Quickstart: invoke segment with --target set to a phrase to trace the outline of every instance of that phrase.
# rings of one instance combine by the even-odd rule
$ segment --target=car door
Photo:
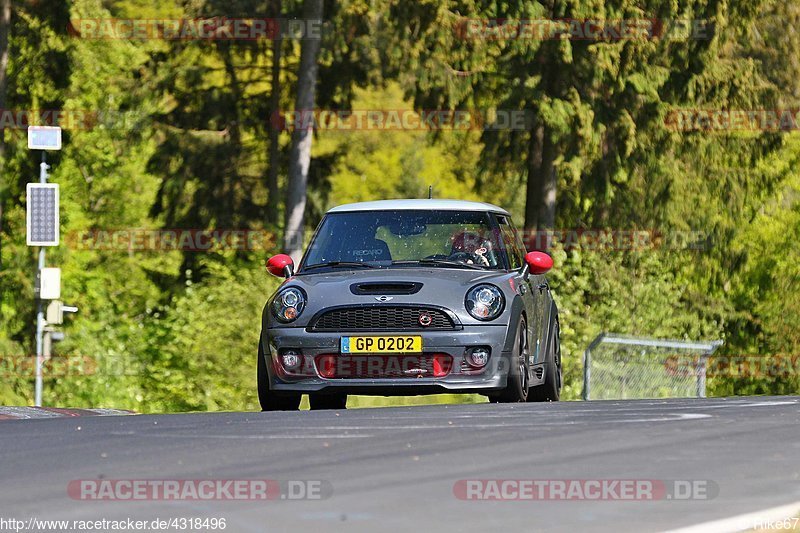
[[[537,362],[538,350],[538,336],[541,329],[541,312],[536,292],[537,283],[533,276],[524,277],[520,275],[515,280],[524,305],[527,319],[527,324],[530,352],[529,367]],[[510,269],[520,272],[524,262],[525,247],[520,245],[520,241],[510,218],[506,216],[497,216],[503,245],[508,255]]]
[[[535,330],[530,334],[531,352],[535,364],[545,361],[546,351],[546,345],[549,334],[550,313],[552,298],[549,285],[545,275],[536,275],[530,274],[527,279],[530,288],[533,312],[536,317],[535,324]],[[508,223],[513,234],[516,245],[520,249],[524,260],[526,249],[523,239],[511,220],[509,219]]]

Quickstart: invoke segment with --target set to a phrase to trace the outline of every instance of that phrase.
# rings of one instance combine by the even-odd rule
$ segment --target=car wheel
[[[511,366],[507,380],[507,385],[505,389],[495,396],[490,397],[490,402],[511,403],[527,401],[529,387],[528,384],[528,362],[530,351],[526,321],[523,317],[519,323],[516,331],[514,348],[511,357]]]
[[[346,409],[347,395],[345,394],[337,393],[335,394],[310,394],[309,398],[310,410],[316,410],[341,409]]]
[[[559,401],[562,381],[561,353],[560,340],[560,325],[556,319],[553,335],[550,344],[549,356],[546,360],[545,369],[545,382],[541,385],[532,387],[527,400],[540,402],[549,401]]]
[[[298,410],[301,399],[301,394],[279,395],[269,390],[269,381],[263,349],[259,340],[258,352],[257,373],[257,384],[259,401],[262,411],[283,411]]]

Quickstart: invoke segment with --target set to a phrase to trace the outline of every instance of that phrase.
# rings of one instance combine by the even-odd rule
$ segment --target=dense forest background
[[[48,265],[62,267],[64,301],[81,309],[64,324],[65,340],[57,344],[45,387],[44,404],[130,408],[138,411],[256,409],[255,359],[261,307],[279,281],[265,274],[263,259],[281,249],[288,192],[293,131],[276,127],[276,117],[295,108],[304,39],[290,37],[250,40],[93,39],[76,35],[74,21],[90,19],[302,18],[313,3],[323,11],[315,108],[338,110],[517,110],[527,117],[525,128],[314,130],[306,193],[305,228],[311,231],[325,209],[348,201],[426,196],[430,184],[438,197],[486,200],[508,208],[528,230],[563,229],[643,230],[684,243],[643,247],[554,245],[552,282],[560,305],[567,399],[580,397],[581,352],[600,331],[657,337],[726,340],[720,354],[793,355],[800,353],[800,144],[796,123],[753,128],[675,127],[679,110],[795,110],[800,109],[800,4],[791,0],[510,1],[270,0],[0,0],[0,108],[4,114],[0,143],[0,358],[0,404],[32,404],[32,366],[19,363],[33,352],[35,250],[25,245],[25,184],[37,178],[39,156],[26,148],[26,130],[11,115],[61,110],[69,117],[91,117],[87,124],[64,123],[64,150],[50,155],[53,182],[61,184],[62,245],[48,250]],[[699,37],[583,40],[504,39],[466,36],[470,19],[704,20],[709,33]],[[96,245],[97,232],[135,229],[254,230],[261,246],[203,251],[127,249]],[[796,372],[764,377],[714,377],[709,384],[712,394],[797,393],[800,386]],[[702,235],[694,243],[668,237]]]

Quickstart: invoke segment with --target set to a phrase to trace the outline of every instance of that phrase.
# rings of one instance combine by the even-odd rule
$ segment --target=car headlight
[[[273,314],[279,321],[287,323],[296,320],[302,313],[306,303],[306,298],[303,292],[297,288],[292,287],[279,292],[274,299],[272,305],[272,310]]]
[[[502,313],[504,306],[504,297],[499,288],[493,285],[485,284],[480,284],[470,289],[466,294],[465,303],[467,311],[474,317],[479,320],[492,320],[498,317]]]

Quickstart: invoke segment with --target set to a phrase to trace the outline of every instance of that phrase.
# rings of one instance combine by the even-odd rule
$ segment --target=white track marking
[[[438,421],[445,417],[448,421],[477,419],[484,420],[488,417],[486,413],[471,415],[440,416],[409,416],[369,417],[369,421],[380,421],[413,420],[417,422],[423,422],[427,420]],[[656,413],[644,412],[640,414],[648,418],[643,418],[631,419],[637,421],[648,421],[663,420],[665,416],[675,417],[668,420],[675,420],[697,418],[707,418],[713,415],[703,414],[666,413],[656,417]],[[490,415],[492,420],[517,420],[521,419],[531,421],[535,415],[537,424],[542,424],[541,413],[526,412],[520,413],[498,415],[494,413]],[[553,419],[562,419],[567,414],[572,414],[579,411],[562,411],[560,412],[545,413]],[[569,424],[584,423],[584,419],[569,422]],[[597,414],[597,411],[586,411],[586,413]],[[635,413],[641,410],[625,410]],[[545,421],[543,425],[549,425],[550,421]],[[623,410],[614,410],[613,413],[616,413]],[[615,420],[614,421],[624,421],[626,420]],[[693,409],[700,410],[695,407]]]
[[[153,437],[160,438],[208,439],[240,440],[241,439],[262,440],[285,439],[336,439],[369,438],[374,435],[362,434],[347,435],[333,434],[327,434],[323,435],[317,434],[292,434],[250,435],[234,436],[236,435],[216,435],[200,434],[196,435],[176,434],[164,434],[160,433],[136,432],[131,431],[129,432],[110,432],[109,434],[115,436],[137,436],[147,438]]]
[[[787,405],[794,404],[798,402],[794,400],[790,400],[786,401],[765,401],[749,403],[745,403],[740,406],[747,407],[757,407],[768,406]]]
[[[791,504],[774,507],[758,511],[737,515],[729,518],[700,523],[692,526],[671,530],[665,533],[725,533],[745,531],[753,529],[761,523],[782,520],[795,516],[800,508],[800,502],[796,502]]]
[[[798,404],[798,400],[781,400],[756,402],[744,400],[732,400],[723,404],[718,403],[694,402],[690,405],[670,405],[668,410],[693,410],[700,411],[708,409],[724,409],[740,407],[762,407]],[[599,409],[591,409],[581,408],[565,410],[538,410],[532,409],[514,410],[512,406],[507,413],[491,413],[492,419],[515,418],[528,418],[533,415],[538,417],[545,416],[560,417],[566,414],[597,414]],[[600,412],[614,413],[646,411],[663,408],[667,401],[653,401],[638,403],[629,407],[608,409],[610,410]],[[442,417],[441,413],[421,413],[417,415],[402,415],[370,416],[369,420],[390,420],[409,419],[418,421],[429,418],[438,420]],[[486,411],[475,410],[471,413],[447,414],[445,418],[452,419],[486,418]],[[617,400],[618,403],[613,405],[628,404],[630,400]],[[386,409],[402,409],[407,407],[401,406]],[[597,405],[600,400],[587,402]],[[574,405],[574,403],[565,403],[561,405]]]
[[[104,408],[96,408],[91,409],[85,409],[86,411],[90,411],[97,414],[99,416],[107,416],[128,415],[137,414],[131,411],[114,409]]]
[[[708,418],[712,418],[712,415],[700,413],[668,413],[664,416],[651,418],[626,419],[616,420],[613,422],[620,423],[643,422],[658,421],[671,421],[692,420]],[[670,416],[675,418],[666,418]]]
[[[691,405],[670,405],[669,409],[673,410],[690,409],[698,410],[713,409],[720,409],[744,407],[758,407],[788,405],[798,404],[798,400],[786,400],[764,401],[757,402],[742,400],[733,400],[729,402],[709,404],[699,401]],[[664,401],[662,402],[654,402],[642,403],[626,408],[617,408],[613,409],[614,412],[627,411],[634,411],[642,409],[652,409],[662,407],[668,403]],[[588,410],[585,412],[597,412],[592,410]],[[579,411],[569,411],[573,413]]]
[[[533,420],[528,416],[528,423],[523,424],[517,423],[465,423],[461,421],[450,424],[434,423],[426,424],[387,426],[365,425],[348,425],[336,426],[332,425],[320,426],[315,426],[314,429],[329,430],[405,430],[428,429],[490,429],[513,428],[537,430],[543,427],[583,424],[587,421],[568,421],[562,422]],[[712,415],[700,413],[667,413],[657,416],[648,416],[644,412],[642,417],[624,419],[600,420],[599,423],[613,422],[617,423],[668,422],[711,418]]]
[[[59,411],[51,411],[46,408],[28,407],[6,407],[0,406],[0,416],[9,417],[13,419],[44,419],[63,418],[93,416],[105,416],[128,415],[133,413],[129,411],[109,409],[59,408]]]
[[[526,424],[514,423],[477,424],[471,423],[435,424],[397,425],[344,425],[338,426],[334,425],[316,426],[308,428],[308,432],[325,431],[390,431],[452,429],[516,429],[538,431],[543,427],[576,425],[576,422],[547,422],[543,423],[532,421]],[[349,435],[345,434],[305,434],[297,432],[299,428],[293,427],[273,427],[272,430],[278,431],[291,429],[292,434],[242,435],[215,435],[201,434],[195,435],[140,432],[129,431],[125,432],[110,432],[115,436],[130,436],[176,438],[207,439],[287,439],[300,438],[333,439],[359,438],[374,437],[374,435],[361,433]],[[615,420],[614,422],[634,423],[649,422],[670,422],[710,418],[712,415],[697,413],[665,413],[663,416]]]
[[[59,413],[41,410],[29,407],[0,407],[0,415],[10,416],[19,419],[35,419],[56,418],[60,418],[66,416]]]

